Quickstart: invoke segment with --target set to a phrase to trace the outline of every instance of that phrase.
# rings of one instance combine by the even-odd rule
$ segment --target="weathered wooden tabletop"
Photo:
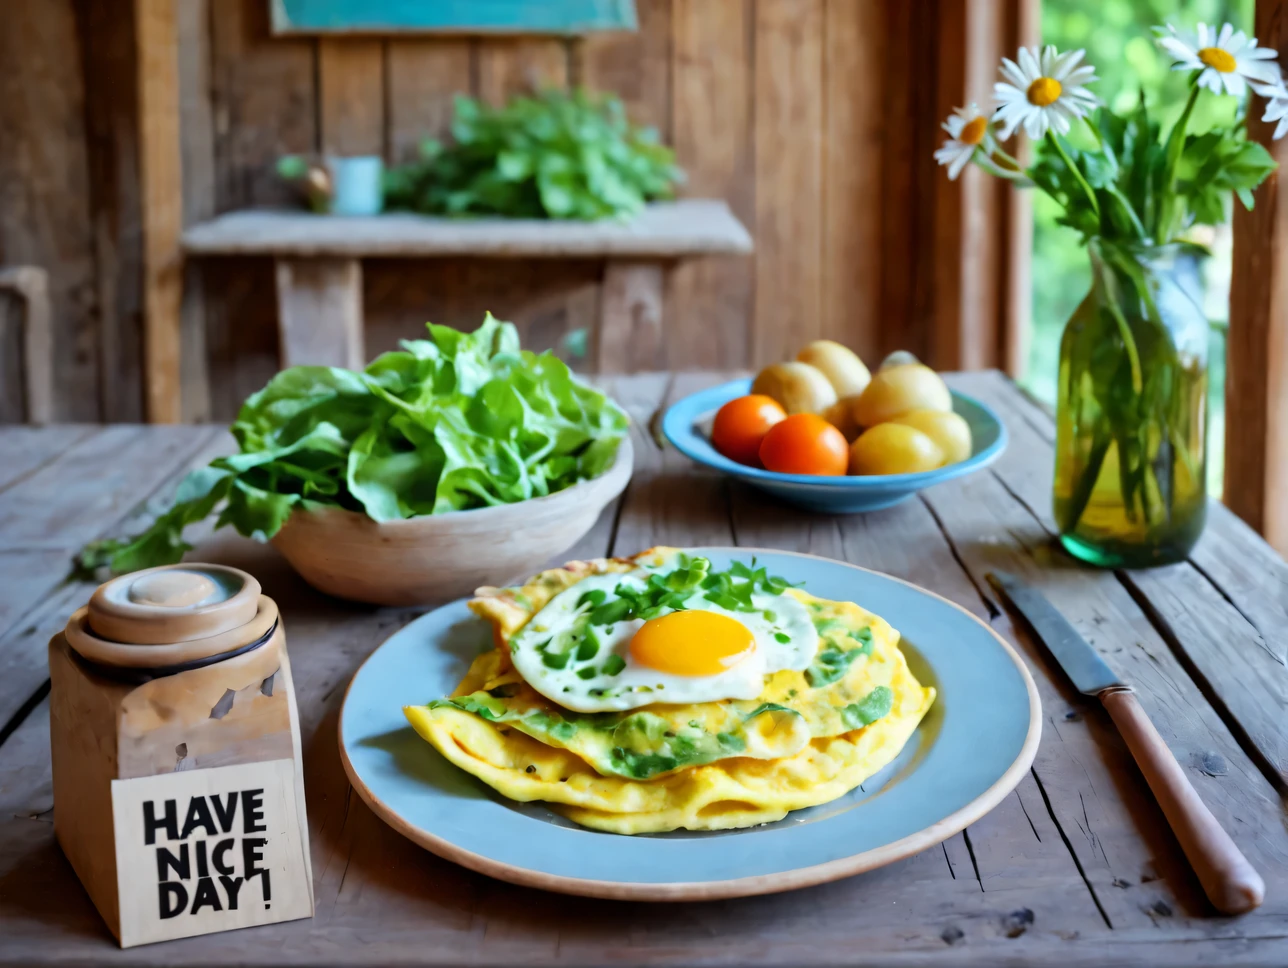
[[[315,919],[118,951],[53,840],[45,643],[92,588],[63,580],[71,552],[89,539],[137,529],[186,469],[225,451],[231,440],[218,428],[111,426],[0,429],[0,759],[0,962],[86,962],[296,964],[719,964],[791,965],[877,963],[1014,964],[1288,964],[1288,829],[1282,797],[1288,777],[1288,565],[1227,511],[1213,505],[1206,534],[1190,562],[1149,572],[1111,573],[1079,567],[1053,545],[1049,504],[1052,424],[1047,416],[998,374],[959,376],[952,383],[994,405],[1011,431],[1010,449],[992,469],[936,487],[894,509],[833,518],[789,509],[659,447],[648,428],[665,402],[719,380],[717,374],[658,374],[604,381],[635,418],[636,472],[627,492],[567,558],[637,551],[652,545],[736,544],[797,550],[843,559],[909,579],[968,607],[1020,648],[1037,679],[1046,721],[1034,768],[995,811],[938,847],[875,872],[796,893],[720,902],[653,905],[585,900],[512,887],[446,863],[400,838],[353,796],[339,763],[335,726],[345,684],[367,653],[423,610],[376,609],[327,599],[305,587],[273,550],[221,534],[200,546],[198,556],[248,568],[283,608],[301,715],[317,903]],[[983,576],[996,566],[1036,583],[1141,694],[1141,701],[1205,801],[1267,880],[1266,904],[1244,918],[1215,917],[1105,712],[1077,694],[999,604]]]

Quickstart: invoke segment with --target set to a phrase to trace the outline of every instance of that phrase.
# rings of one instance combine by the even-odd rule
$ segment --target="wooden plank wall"
[[[446,134],[453,94],[466,91],[494,103],[533,87],[579,85],[618,92],[635,119],[658,127],[688,173],[687,195],[725,197],[756,238],[754,257],[707,259],[669,273],[663,356],[639,364],[683,369],[752,367],[790,355],[806,339],[826,337],[846,342],[871,362],[893,349],[907,347],[938,367],[998,365],[1004,361],[1007,247],[1005,194],[975,179],[951,186],[931,159],[943,117],[967,96],[985,97],[998,51],[1014,42],[1016,0],[637,0],[640,31],[579,38],[271,37],[267,0],[186,0],[178,5],[183,215],[188,224],[229,209],[290,201],[272,168],[283,152],[379,152],[394,162],[411,156],[422,137]],[[39,230],[62,234],[43,247],[68,263],[59,276],[60,364],[64,417],[122,419],[142,414],[140,306],[137,240],[122,248],[141,204],[137,183],[110,190],[140,165],[135,155],[105,143],[137,123],[137,104],[99,83],[119,70],[120,58],[87,42],[107,0],[15,0],[19,25],[0,45],[45,44],[52,55],[84,49],[84,83],[57,86],[58,104],[33,105],[36,64],[0,78],[15,95],[0,100],[0,123],[21,112],[62,111],[71,131],[90,117],[89,145],[65,145],[49,178],[75,184]],[[534,348],[552,347],[597,318],[602,267],[592,262],[540,263],[446,259],[417,261],[371,260],[364,265],[368,350],[374,354],[418,333],[425,319],[473,327],[486,309],[516,321]],[[277,369],[273,274],[268,259],[220,259],[186,270],[182,357],[184,417],[223,420]],[[22,209],[0,212],[0,262],[22,252],[33,222]],[[0,145],[0,175],[23,161]],[[86,101],[116,107],[110,125]],[[94,189],[88,207],[77,179]]]

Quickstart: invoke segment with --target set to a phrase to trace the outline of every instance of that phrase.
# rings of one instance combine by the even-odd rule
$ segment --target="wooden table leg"
[[[52,318],[48,286],[48,272],[41,267],[20,266],[0,269],[0,291],[12,291],[23,303],[21,384],[24,388],[26,422],[40,424],[52,422],[54,415],[54,392]]]
[[[297,365],[321,365],[360,369],[366,362],[363,334],[362,275],[360,260],[354,259],[318,258],[280,259],[275,260],[279,315],[280,364],[284,368]]]
[[[597,371],[603,373],[623,373],[660,369],[664,366],[663,333],[664,264],[657,262],[632,262],[610,261],[605,268],[596,345]]]

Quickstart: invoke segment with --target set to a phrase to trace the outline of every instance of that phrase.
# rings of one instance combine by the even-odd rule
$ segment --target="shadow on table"
[[[9,823],[26,823],[49,831],[24,841],[30,845],[26,853],[12,862],[0,879],[0,920],[10,923],[26,920],[38,926],[40,935],[48,936],[51,927],[64,935],[114,942],[107,928],[53,837],[51,823],[16,817]]]

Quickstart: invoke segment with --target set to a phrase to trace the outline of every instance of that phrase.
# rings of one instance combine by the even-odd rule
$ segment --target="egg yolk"
[[[700,610],[681,610],[648,620],[633,636],[629,648],[632,659],[639,664],[668,673],[687,676],[710,676],[722,673],[751,654],[756,646],[751,630],[735,619],[716,613]]]

